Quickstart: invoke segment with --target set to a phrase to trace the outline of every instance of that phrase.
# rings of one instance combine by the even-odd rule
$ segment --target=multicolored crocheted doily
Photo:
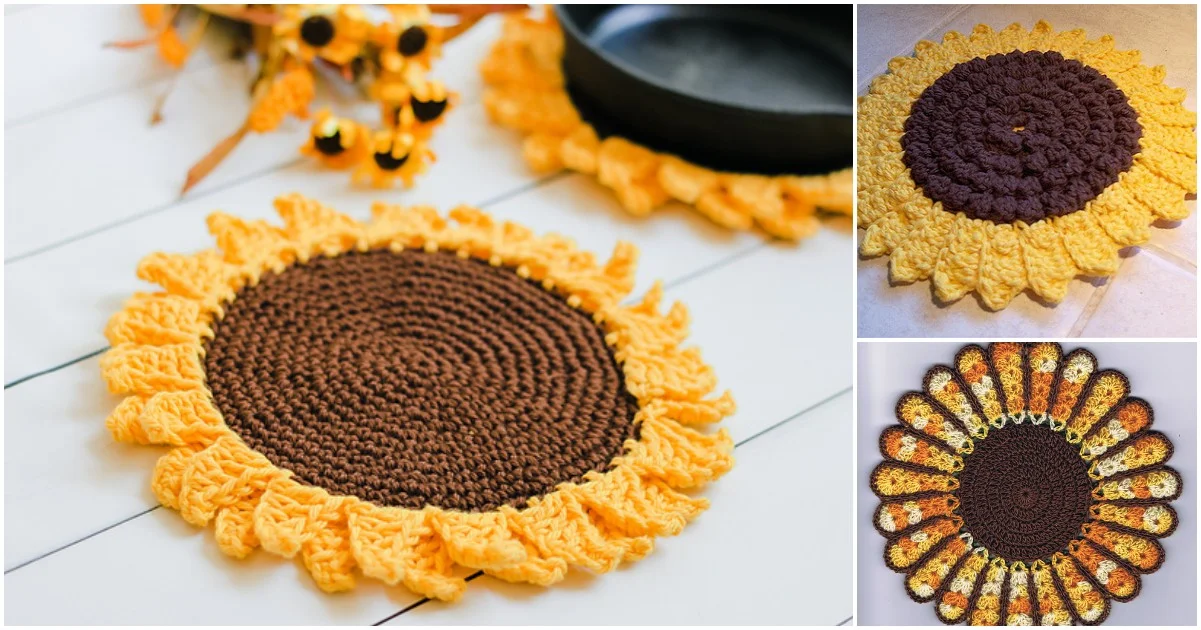
[[[493,121],[524,133],[524,157],[536,171],[549,172],[564,168],[596,176],[598,182],[614,191],[622,206],[633,215],[647,215],[671,200],[682,201],[716,223],[730,229],[747,230],[757,226],[776,238],[798,240],[813,234],[820,226],[817,209],[850,216],[853,202],[851,169],[815,176],[771,176],[717,172],[614,136],[600,138],[594,128],[583,119],[566,92],[561,64],[564,36],[550,11],[541,16],[507,14],[503,34],[481,66],[488,87],[483,102]]]
[[[871,474],[870,485],[881,501],[872,523],[887,540],[883,556],[887,567],[905,574],[904,587],[914,601],[934,601],[938,618],[949,625],[967,620],[970,625],[1099,624],[1109,615],[1110,599],[1125,602],[1139,594],[1140,575],[1156,571],[1165,559],[1157,539],[1173,533],[1178,516],[1168,503],[1181,496],[1181,476],[1165,464],[1174,450],[1166,435],[1150,429],[1154,415],[1148,402],[1130,396],[1130,383],[1121,372],[1099,369],[1093,353],[1079,348],[1064,356],[1058,343],[1007,343],[963,347],[952,366],[935,366],[926,373],[922,391],[906,393],[895,406],[899,424],[885,429],[878,440],[885,459]]]
[[[650,553],[655,536],[676,534],[709,504],[682,492],[718,478],[731,467],[732,440],[725,430],[706,434],[691,427],[715,423],[735,409],[729,393],[711,399],[716,377],[695,348],[682,348],[689,316],[681,304],[661,314],[659,284],[637,305],[621,304],[634,285],[636,249],[622,242],[604,266],[558,235],[537,236],[516,224],[498,223],[479,210],[460,206],[445,219],[429,208],[375,205],[373,222],[365,225],[294,194],[275,201],[284,227],[214,213],[207,222],[220,248],[193,255],[153,254],[142,261],[137,274],[165,291],[137,294],[105,329],[112,346],[101,362],[110,391],[127,396],[106,421],[116,440],[173,447],[156,465],[152,486],[159,500],[196,525],[214,524],[219,548],[239,558],[260,547],[288,558],[299,554],[318,585],[329,592],[353,587],[355,571],[439,600],[453,600],[466,588],[460,565],[508,580],[548,585],[562,579],[571,565],[602,572]]]
[[[950,302],[975,290],[989,309],[1002,309],[1025,288],[1049,302],[1061,302],[1074,276],[1110,276],[1117,270],[1119,249],[1148,241],[1150,224],[1158,219],[1181,220],[1189,214],[1184,197],[1196,191],[1196,115],[1183,107],[1186,90],[1164,86],[1165,68],[1140,65],[1140,52],[1117,50],[1110,36],[1090,41],[1082,30],[1057,32],[1041,20],[1030,32],[1014,24],[998,32],[979,24],[969,36],[948,32],[941,43],[918,42],[913,57],[896,57],[858,104],[858,222],[865,232],[859,249],[864,256],[889,255],[891,280],[906,283],[931,278],[937,299]]]

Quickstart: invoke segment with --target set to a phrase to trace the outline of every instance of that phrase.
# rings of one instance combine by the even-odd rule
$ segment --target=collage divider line
[[[765,428],[735,444],[736,449],[750,442],[758,437],[799,418],[803,415],[820,407],[850,392],[853,388],[849,386],[801,410],[770,426]],[[432,601],[427,596],[405,607],[399,611],[379,621],[372,624],[372,626],[379,626],[406,613]],[[483,575],[483,571],[476,571],[464,580],[469,582]],[[836,625],[841,626],[850,620],[853,616]]]

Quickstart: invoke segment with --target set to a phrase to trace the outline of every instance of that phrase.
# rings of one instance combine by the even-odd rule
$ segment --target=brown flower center
[[[206,344],[205,370],[214,401],[228,424],[251,447],[302,482],[383,505],[420,509],[426,505],[465,511],[484,511],[505,504],[519,506],[591,471],[604,471],[636,432],[633,418],[637,404],[625,390],[623,375],[597,325],[586,314],[510,270],[448,254],[406,250],[400,253],[377,251],[318,258],[266,277],[240,292],[214,327],[215,337]]]
[[[1033,561],[1063,550],[1070,541],[1080,535],[1080,526],[1089,520],[1091,482],[1085,462],[1080,458],[1076,447],[1066,441],[1062,433],[1054,432],[1048,426],[1025,423],[992,430],[986,438],[976,442],[975,450],[965,457],[965,467],[959,474],[960,487],[957,493],[965,530],[992,553],[1010,560]]]
[[[933,82],[914,103],[901,138],[905,164],[922,192],[946,210],[997,223],[1028,222],[1079,211],[1132,166],[1142,132],[1138,119],[1125,94],[1108,78],[1096,70],[1054,52],[1010,52],[960,63]]]

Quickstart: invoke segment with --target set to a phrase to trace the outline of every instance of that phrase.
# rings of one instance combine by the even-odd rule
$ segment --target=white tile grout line
[[[1119,278],[1123,268],[1136,256],[1153,256],[1160,259],[1196,276],[1197,268],[1194,263],[1158,245],[1151,243],[1135,246],[1135,251],[1130,255],[1122,259],[1118,268],[1113,275],[1108,277],[1103,285],[1095,288],[1088,301],[1068,333],[1067,337],[1080,337],[1089,322],[1099,308],[1100,304],[1109,288]]]
[[[768,246],[766,241],[745,248],[697,270],[663,283],[665,294],[669,291],[717,270]],[[155,505],[141,512],[49,551],[32,559],[4,570],[4,575],[64,550],[95,536],[158,509],[162,505]],[[481,207],[500,202],[519,194],[533,190],[566,176],[576,175],[568,171],[564,170],[544,177],[531,184],[527,184],[506,194],[495,197],[481,204]],[[95,356],[109,349],[106,347],[52,368],[16,380],[5,386],[5,389],[34,379]],[[743,444],[850,390],[849,387],[784,420],[763,430],[740,443]],[[629,297],[626,302],[636,301],[635,297]]]
[[[737,443],[735,449],[745,445],[760,436],[800,418],[804,415],[821,407],[830,402],[850,393],[854,387],[849,386],[797,412],[774,424],[767,427]],[[431,601],[427,596],[372,624],[374,626],[379,626]],[[471,581],[483,575],[483,571],[477,571],[465,579]],[[853,615],[837,624],[839,627],[853,619]]]

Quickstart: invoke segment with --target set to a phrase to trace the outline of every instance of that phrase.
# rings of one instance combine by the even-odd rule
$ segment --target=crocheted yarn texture
[[[813,234],[820,226],[817,210],[848,215],[852,213],[852,178],[850,169],[814,176],[767,176],[714,171],[613,135],[602,140],[591,125],[583,120],[566,92],[561,67],[564,36],[549,10],[544,16],[507,15],[502,36],[481,66],[487,88],[484,98],[485,109],[495,122],[525,134],[523,153],[530,166],[543,173],[566,168],[595,176],[600,183],[613,190],[622,206],[633,215],[647,215],[673,199],[688,205],[714,222],[729,229],[748,230],[757,226],[775,238],[798,240]]]
[[[689,316],[681,304],[661,314],[659,284],[634,306],[620,304],[633,288],[636,250],[623,242],[603,266],[560,235],[541,236],[468,207],[455,208],[446,219],[430,208],[375,205],[373,221],[365,225],[296,194],[275,200],[284,227],[214,213],[207,222],[220,248],[193,255],[151,254],[138,267],[138,275],[165,290],[135,295],[105,329],[112,346],[100,364],[110,391],[127,396],[106,422],[116,440],[173,447],[154,468],[152,487],[160,501],[197,526],[213,523],[219,548],[240,559],[257,547],[287,557],[299,555],[319,586],[329,592],[352,588],[356,571],[435,599],[454,600],[466,587],[459,565],[507,580],[547,585],[563,579],[570,565],[602,573],[651,552],[655,536],[676,534],[709,503],[683,493],[718,478],[731,467],[732,440],[724,429],[710,434],[693,428],[717,422],[735,409],[729,393],[710,398],[716,378],[695,348],[682,348]]]
[[[1153,221],[1184,219],[1189,213],[1184,197],[1196,191],[1196,115],[1183,107],[1186,91],[1164,86],[1165,68],[1140,65],[1140,52],[1116,50],[1112,37],[1089,40],[1081,29],[1058,32],[1041,20],[1030,32],[1014,24],[998,32],[979,24],[968,37],[952,31],[939,43],[919,41],[914,56],[893,58],[887,74],[877,77],[859,104],[858,145],[858,220],[862,228],[861,255],[888,255],[892,281],[906,283],[930,279],[937,299],[950,303],[975,290],[987,308],[1002,309],[1025,288],[1050,303],[1061,302],[1074,276],[1110,276],[1118,269],[1120,248],[1147,242]]]
[[[1169,503],[1181,495],[1181,476],[1165,464],[1174,450],[1166,435],[1150,429],[1154,415],[1148,402],[1130,396],[1130,383],[1121,372],[1099,369],[1093,353],[1079,348],[1064,356],[1058,343],[1002,343],[964,346],[951,366],[936,365],[926,373],[922,391],[904,394],[896,405],[898,424],[884,429],[878,443],[885,459],[871,474],[870,485],[881,501],[872,523],[887,540],[883,556],[887,567],[905,574],[904,587],[914,601],[934,601],[937,617],[946,624],[1025,625],[1100,624],[1109,615],[1110,599],[1125,602],[1139,594],[1140,575],[1156,571],[1165,559],[1157,539],[1173,533],[1178,516]]]

